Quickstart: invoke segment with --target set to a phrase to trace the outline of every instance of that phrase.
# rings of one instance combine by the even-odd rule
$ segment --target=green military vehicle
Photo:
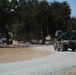
[[[70,30],[72,31],[64,30],[58,30],[57,32],[56,30],[55,37],[56,35],[56,40],[54,44],[54,50],[59,51],[67,51],[68,49],[69,48],[73,50],[71,51],[75,51],[76,47],[76,30]]]

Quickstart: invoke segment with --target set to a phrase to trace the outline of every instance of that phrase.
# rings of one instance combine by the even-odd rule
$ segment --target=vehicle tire
[[[73,48],[72,51],[75,51],[75,48]]]
[[[58,44],[54,43],[54,48],[55,52],[57,49],[57,45]]]
[[[54,43],[54,50],[56,51],[60,51],[59,44],[58,43]]]
[[[64,46],[64,51],[67,51],[68,49],[67,45]]]
[[[57,51],[60,51],[60,48],[57,48]]]
[[[10,41],[10,44],[13,44],[13,41]]]
[[[65,52],[66,51],[69,49],[65,48]]]
[[[61,49],[59,50],[64,51],[66,50],[65,47],[66,46],[61,45]]]

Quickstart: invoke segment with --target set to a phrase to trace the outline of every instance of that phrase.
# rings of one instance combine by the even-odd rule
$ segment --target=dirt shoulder
[[[61,72],[54,75],[76,75],[76,67],[72,68],[69,70],[65,72],[61,71],[63,72]]]
[[[69,75],[76,75],[76,68],[73,68],[71,69],[66,73]]]
[[[44,56],[50,55],[54,53],[55,52],[46,51],[36,50],[36,47],[35,49],[31,48],[33,49],[29,48],[13,48],[9,47],[11,48],[5,47],[7,48],[0,48],[0,63],[11,62],[17,61],[21,61],[28,60],[41,57]]]

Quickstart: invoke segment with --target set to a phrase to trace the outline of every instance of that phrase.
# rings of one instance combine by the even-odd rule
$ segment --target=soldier
[[[66,32],[62,32],[60,36],[58,37],[58,41],[64,40],[68,40],[69,36],[68,32],[64,31]]]

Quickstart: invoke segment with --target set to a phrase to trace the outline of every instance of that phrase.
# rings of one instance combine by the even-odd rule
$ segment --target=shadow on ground
[[[45,44],[43,45],[38,44],[40,45],[31,45],[33,44],[28,45],[24,44],[26,45],[0,45],[0,48],[29,48],[36,47],[40,46],[38,47],[42,46],[40,47],[45,46],[50,46]]]
[[[37,47],[35,45],[0,45],[0,48],[26,48]]]

